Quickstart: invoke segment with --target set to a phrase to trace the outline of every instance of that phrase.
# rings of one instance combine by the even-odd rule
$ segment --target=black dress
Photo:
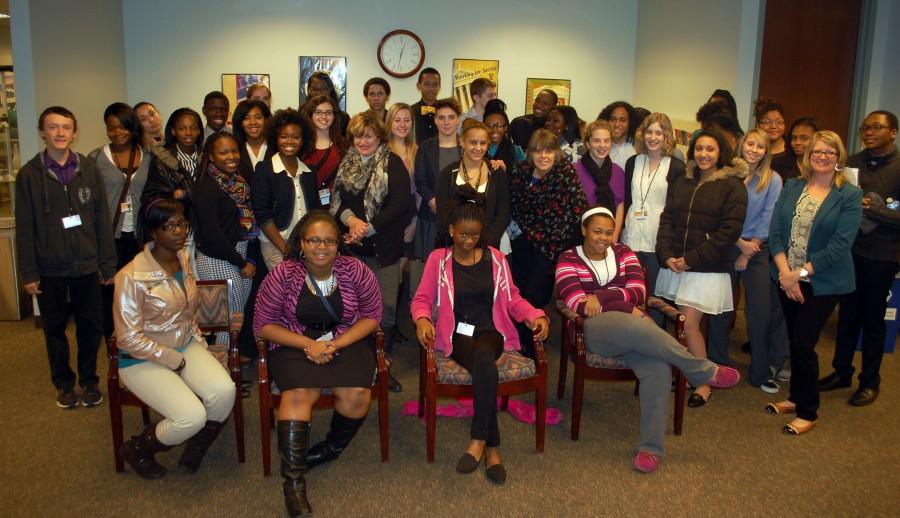
[[[294,347],[281,346],[270,352],[270,371],[273,379],[281,391],[300,388],[353,387],[371,387],[375,370],[375,359],[374,348],[369,338],[367,337],[349,346],[341,349],[328,364],[318,365],[307,358],[305,352]],[[301,292],[297,302],[296,312],[297,322],[306,327],[305,336],[315,339],[334,329],[337,323],[316,295],[306,286]],[[337,315],[342,315],[343,307],[340,290],[336,289],[327,299]]]

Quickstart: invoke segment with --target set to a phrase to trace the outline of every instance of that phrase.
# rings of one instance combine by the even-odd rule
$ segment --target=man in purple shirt
[[[16,177],[16,236],[17,250],[25,291],[38,299],[53,382],[57,390],[57,405],[65,409],[79,406],[79,398],[75,391],[76,376],[69,364],[69,347],[65,332],[71,307],[76,323],[78,381],[82,388],[81,405],[91,407],[100,404],[103,398],[98,388],[99,379],[96,373],[97,354],[102,333],[101,283],[110,284],[115,276],[116,257],[111,224],[102,178],[94,161],[70,150],[78,128],[75,117],[67,108],[56,106],[45,109],[39,120],[39,131],[47,147],[21,168]]]

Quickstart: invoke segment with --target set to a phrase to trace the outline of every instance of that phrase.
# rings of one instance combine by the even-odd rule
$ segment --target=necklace
[[[337,282],[332,271],[329,277],[323,280],[314,279],[311,275],[307,276],[306,284],[313,293],[322,292],[326,297],[332,294],[337,285]],[[311,280],[315,282],[314,285]]]
[[[468,170],[464,159],[461,162],[461,171],[463,175],[464,180],[467,184],[471,186],[471,184],[468,173]],[[482,176],[484,167],[483,168],[484,163],[482,162],[479,167],[479,171],[476,183],[473,188],[477,191],[481,183]]]
[[[609,250],[602,260],[596,260],[592,259],[586,254],[582,247],[582,252],[589,268],[591,270],[601,287],[609,283],[610,279],[610,273],[608,264]],[[602,261],[606,275],[602,280],[599,273],[599,269],[595,267],[595,262]]]

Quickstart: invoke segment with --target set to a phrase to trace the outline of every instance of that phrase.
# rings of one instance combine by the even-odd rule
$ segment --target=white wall
[[[441,96],[451,95],[452,58],[500,59],[499,91],[513,116],[523,113],[526,77],[568,78],[572,80],[572,102],[584,119],[592,120],[605,104],[617,98],[631,99],[635,60],[634,37],[637,21],[637,4],[628,0],[573,0],[561,8],[544,0],[509,2],[410,0],[274,0],[259,2],[232,0],[123,0],[128,102],[151,100],[165,115],[183,105],[199,110],[205,93],[221,88],[220,73],[270,73],[274,106],[296,106],[298,99],[297,57],[301,55],[335,55],[348,57],[348,111],[353,114],[366,108],[361,91],[365,81],[372,76],[386,77],[392,86],[392,101],[416,102],[415,77],[401,80],[388,77],[377,64],[376,47],[383,35],[395,28],[411,29],[422,38],[426,48],[426,65],[438,68],[444,81]]]
[[[12,0],[11,5],[13,60],[15,69],[21,152],[24,160],[30,159],[42,146],[37,130],[37,118],[41,110],[52,105],[62,105],[72,110],[78,120],[78,139],[75,148],[84,154],[107,142],[102,114],[109,103],[126,98],[124,53],[122,31],[122,8],[120,0],[79,0],[75,3],[49,0]]]
[[[758,72],[759,48],[763,19],[760,14],[761,0],[691,0],[687,2],[673,2],[669,0],[639,0],[634,97],[634,103],[651,110],[667,113],[677,125],[685,129],[696,126],[695,113],[716,88],[728,89],[737,100],[739,121],[745,129],[749,122],[751,101],[755,96]]]

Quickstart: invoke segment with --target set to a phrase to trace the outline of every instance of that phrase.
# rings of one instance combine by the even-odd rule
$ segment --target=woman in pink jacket
[[[544,340],[549,332],[549,321],[543,311],[535,308],[519,295],[519,291],[513,283],[506,259],[499,250],[482,244],[484,200],[476,196],[470,200],[462,200],[451,213],[449,231],[453,243],[451,247],[435,249],[428,257],[422,279],[412,303],[411,312],[417,328],[417,338],[421,344],[435,343],[435,349],[460,364],[471,373],[474,399],[474,412],[469,446],[456,466],[457,473],[473,473],[484,458],[487,477],[495,483],[504,483],[507,474],[501,462],[498,448],[500,443],[496,404],[498,377],[496,361],[504,351],[519,350],[521,346],[513,320],[525,323],[534,333],[537,339]],[[432,321],[433,309],[436,304],[437,323]]]

